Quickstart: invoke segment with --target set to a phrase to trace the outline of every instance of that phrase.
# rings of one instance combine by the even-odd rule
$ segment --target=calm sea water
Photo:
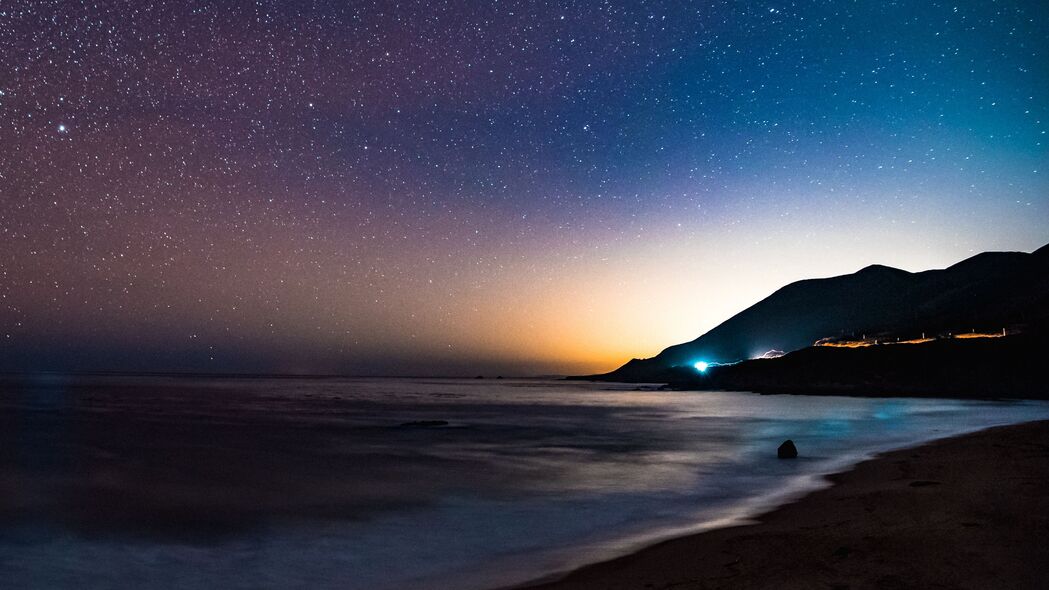
[[[661,538],[740,521],[823,484],[820,478],[875,453],[999,424],[1049,418],[1049,405],[1042,403],[752,395],[744,393],[636,391],[635,386],[522,380],[218,379],[49,376],[0,380],[0,579],[10,588],[309,588],[372,589],[487,588],[527,580],[628,551]],[[787,437],[795,440],[802,456],[793,462],[776,460],[775,449]]]

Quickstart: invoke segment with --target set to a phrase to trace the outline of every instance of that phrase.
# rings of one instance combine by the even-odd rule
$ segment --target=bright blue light
[[[695,369],[700,372],[704,372],[709,368],[709,363],[703,361],[699,361],[694,364]]]

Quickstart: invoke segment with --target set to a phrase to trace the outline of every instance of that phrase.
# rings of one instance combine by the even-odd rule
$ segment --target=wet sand
[[[1049,420],[997,428],[885,454],[830,478],[834,485],[758,518],[758,524],[715,530],[665,542],[624,557],[582,568],[556,581],[527,586],[533,590],[767,588],[789,588],[1049,588],[1049,490]]]

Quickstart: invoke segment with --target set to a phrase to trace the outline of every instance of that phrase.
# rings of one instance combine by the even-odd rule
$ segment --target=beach
[[[532,590],[777,588],[1048,588],[1049,580],[1049,491],[1049,420],[994,428],[883,454],[828,479],[834,484],[757,518],[755,524],[714,530],[664,542],[630,555],[579,569],[557,580],[526,586]]]

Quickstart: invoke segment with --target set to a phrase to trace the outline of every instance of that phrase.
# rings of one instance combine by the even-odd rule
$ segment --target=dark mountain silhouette
[[[972,331],[1000,331],[1004,328],[1023,330],[1025,326],[1044,325],[1049,317],[1049,244],[1032,253],[1010,252],[987,252],[972,257],[945,269],[914,273],[875,264],[850,275],[799,281],[788,285],[691,342],[669,347],[652,359],[634,359],[612,372],[583,379],[641,382],[657,382],[675,379],[674,367],[691,366],[694,362],[729,363],[757,357],[770,350],[791,352],[810,346],[820,339],[875,337],[891,339]]]

